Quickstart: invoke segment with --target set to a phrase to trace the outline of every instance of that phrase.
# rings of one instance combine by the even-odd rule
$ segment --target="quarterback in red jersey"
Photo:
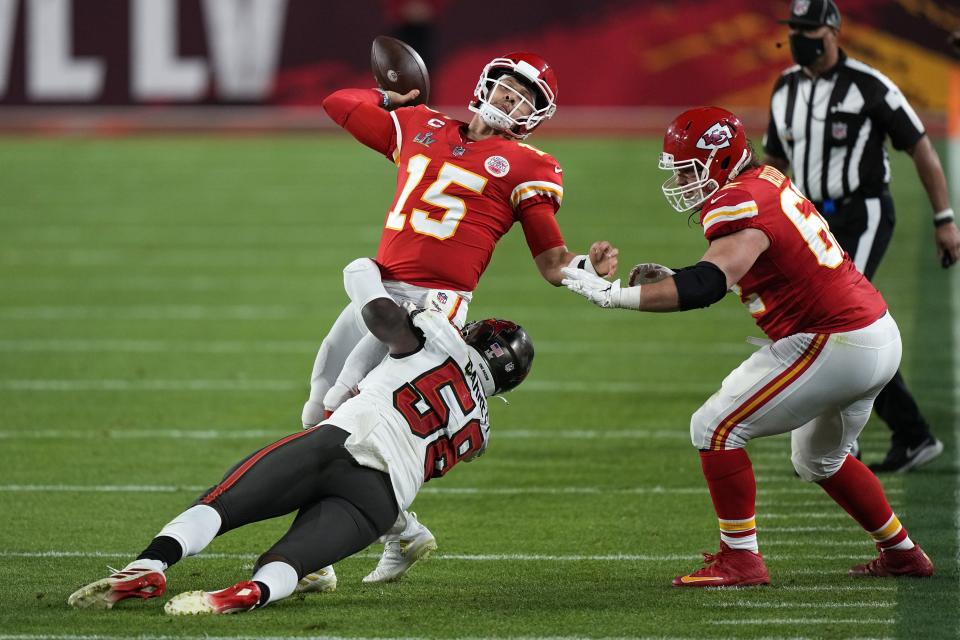
[[[792,460],[799,477],[819,485],[870,534],[881,554],[874,561],[851,568],[851,576],[932,576],[933,566],[926,554],[912,541],[891,508],[876,477],[848,451],[868,420],[876,396],[897,370],[901,355],[900,333],[882,297],[858,271],[830,233],[827,223],[784,174],[755,160],[739,119],[724,108],[702,107],[681,113],[666,131],[660,167],[673,173],[661,189],[677,212],[697,211],[709,246],[700,263],[677,271],[648,262],[633,269],[628,288],[573,270],[565,270],[564,285],[602,307],[665,312],[701,308],[719,301],[729,289],[737,293],[770,341],[725,378],[720,389],[692,415],[690,430],[720,524],[720,552],[705,555],[706,566],[672,581],[676,587],[748,586],[769,583],[769,575],[758,549],[755,514],[756,482],[745,447],[752,438],[791,432]]]
[[[495,58],[484,68],[469,106],[474,115],[470,122],[461,122],[425,106],[403,107],[418,95],[415,90],[406,95],[373,89],[342,89],[328,96],[322,105],[332,119],[360,142],[386,156],[398,166],[397,191],[386,217],[376,260],[387,289],[396,300],[444,312],[455,325],[463,327],[471,297],[499,239],[518,221],[542,278],[559,287],[563,268],[570,265],[604,277],[616,272],[618,251],[607,242],[595,242],[585,256],[568,252],[555,217],[563,199],[562,168],[552,156],[521,142],[556,111],[557,83],[556,71],[539,56],[524,51]],[[361,378],[385,356],[384,346],[369,335],[354,304],[344,309],[319,348],[312,375],[310,396],[302,411],[303,426],[313,427],[349,397]],[[429,531],[408,514],[402,513],[379,567],[364,580],[376,582],[398,579],[421,553],[428,553],[437,545]]]

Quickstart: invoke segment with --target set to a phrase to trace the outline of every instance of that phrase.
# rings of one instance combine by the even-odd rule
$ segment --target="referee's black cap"
[[[802,28],[817,27],[825,25],[838,29],[840,28],[841,18],[839,10],[833,0],[793,0],[791,4],[791,13],[789,19],[779,21],[780,23]]]

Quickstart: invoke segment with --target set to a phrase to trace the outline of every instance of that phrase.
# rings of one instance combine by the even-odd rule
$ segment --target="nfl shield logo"
[[[810,0],[795,0],[793,7],[792,14],[799,16],[805,15],[808,11],[810,7]]]
[[[461,157],[465,154],[466,150],[466,148],[458,145],[453,148],[452,153],[455,157]]]
[[[831,129],[832,137],[836,140],[842,140],[846,139],[848,130],[847,123],[841,122],[833,122]]]

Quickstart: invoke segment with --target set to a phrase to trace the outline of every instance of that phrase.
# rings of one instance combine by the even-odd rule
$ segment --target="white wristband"
[[[577,255],[568,263],[568,267],[576,269],[581,269],[593,275],[598,275],[588,255]]]
[[[392,299],[385,289],[383,285],[379,268],[375,262],[368,258],[360,258],[347,265],[343,270],[344,282],[344,287],[350,299],[360,310],[373,299],[384,298]]]
[[[620,297],[618,306],[625,309],[640,310],[641,285],[636,285],[636,286],[624,288],[620,290]]]
[[[954,212],[952,208],[948,208],[943,210],[936,213],[933,218],[934,222],[935,223],[943,221],[951,221],[955,218]]]

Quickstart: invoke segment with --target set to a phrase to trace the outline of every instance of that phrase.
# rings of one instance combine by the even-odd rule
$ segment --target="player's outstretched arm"
[[[700,262],[671,275],[659,273],[650,279],[654,282],[621,288],[620,280],[610,282],[582,270],[567,267],[562,270],[565,276],[563,283],[567,288],[603,308],[624,308],[645,311],[679,311],[706,307],[722,299],[728,289],[743,277],[763,251],[769,247],[769,240],[763,232],[756,229],[745,229],[713,241]],[[651,263],[640,267],[653,267],[655,271],[666,268]],[[636,274],[631,272],[631,282],[637,282]]]
[[[416,351],[421,345],[421,339],[413,330],[408,313],[396,303],[383,287],[379,268],[375,262],[368,258],[361,258],[350,263],[344,270],[344,286],[351,301],[359,307],[364,321],[371,334],[387,346],[391,354],[406,354]]]

